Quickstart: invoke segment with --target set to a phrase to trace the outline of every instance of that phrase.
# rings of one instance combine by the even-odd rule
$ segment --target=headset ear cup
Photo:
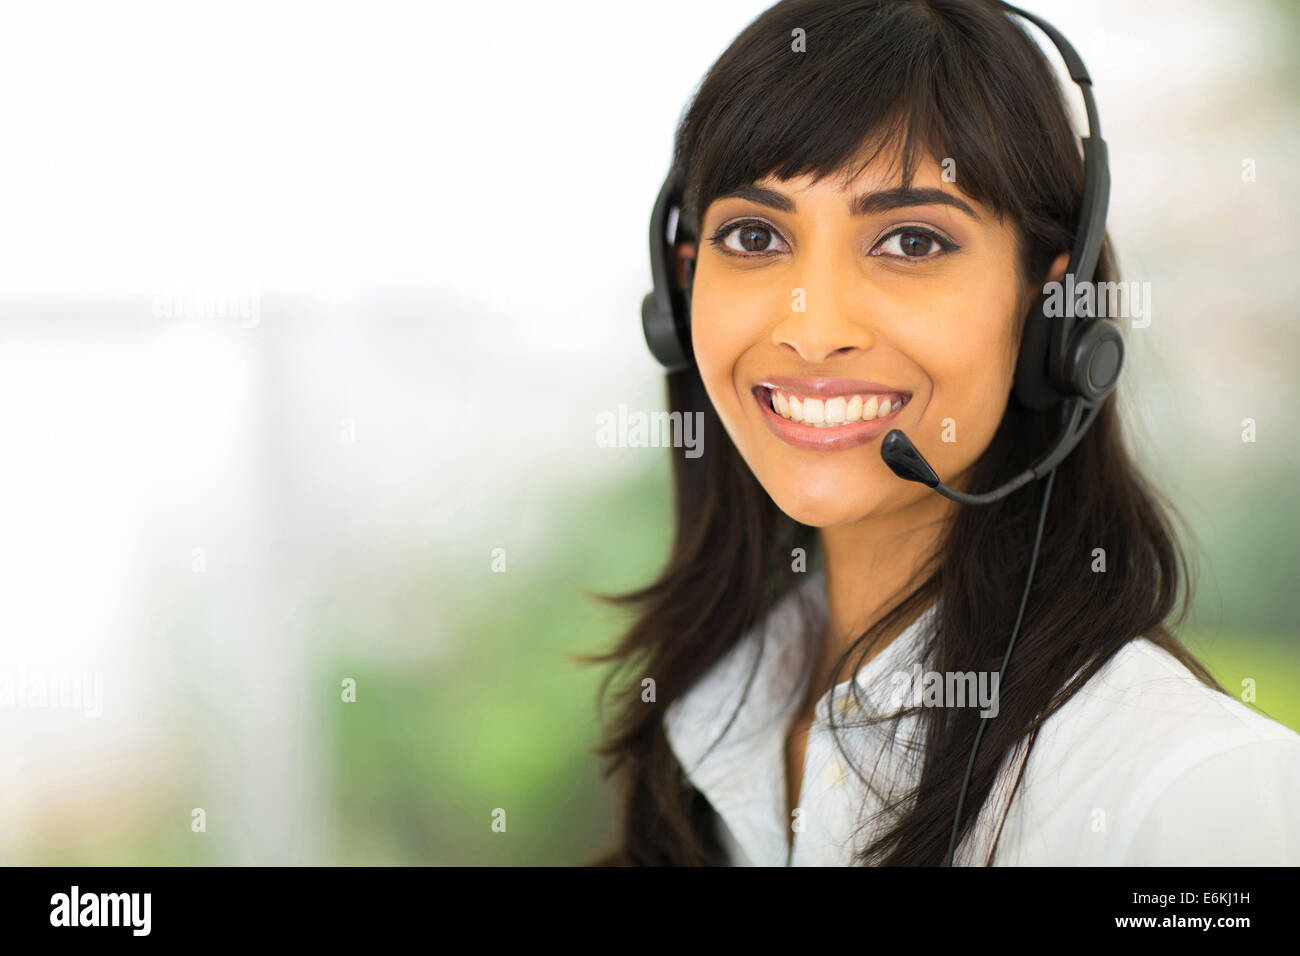
[[[684,178],[680,170],[673,167],[662,185],[650,218],[649,241],[653,290],[642,299],[642,322],[645,339],[652,354],[670,373],[693,367],[689,325],[689,298],[676,281],[675,244],[677,240],[677,217],[680,211]]]
[[[1053,318],[1045,312],[1049,298],[1047,294],[1041,294],[1027,314],[1022,335],[1015,376],[1014,395],[1019,402],[1030,410],[1043,410],[1058,404],[1063,396],[1051,379],[1048,363]]]
[[[1094,318],[1076,332],[1067,354],[1069,383],[1075,392],[1091,402],[1099,401],[1112,391],[1118,381],[1125,360],[1125,345],[1121,330],[1114,322]]]
[[[691,363],[687,352],[683,349],[677,323],[674,318],[671,301],[667,310],[663,308],[655,291],[644,296],[642,304],[642,321],[645,338],[652,355],[670,372],[677,371],[690,367]],[[671,298],[679,298],[676,292],[668,292]]]

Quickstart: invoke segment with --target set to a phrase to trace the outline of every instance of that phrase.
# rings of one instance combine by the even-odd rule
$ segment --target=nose
[[[852,264],[824,255],[819,262],[810,255],[796,274],[796,281],[802,283],[791,290],[791,312],[772,328],[772,340],[778,347],[796,353],[808,364],[821,364],[833,356],[872,348],[877,340],[869,315],[864,314],[861,295],[854,295],[854,283],[861,280]]]

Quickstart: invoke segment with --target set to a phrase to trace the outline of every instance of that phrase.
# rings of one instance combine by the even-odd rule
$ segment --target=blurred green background
[[[104,715],[0,706],[0,864],[572,864],[594,856],[612,839],[613,800],[598,776],[596,695],[603,668],[574,664],[570,655],[609,650],[630,620],[583,595],[632,589],[656,575],[672,539],[668,450],[598,448],[594,420],[602,410],[662,408],[662,377],[644,347],[636,306],[649,287],[645,228],[680,110],[706,68],[766,2],[671,3],[629,12],[601,3],[511,6],[505,35],[497,8],[457,11],[464,35],[497,35],[490,70],[475,44],[440,45],[436,5],[321,8],[230,4],[196,27],[179,5],[33,6],[0,63],[15,87],[43,90],[6,114],[16,167],[0,232],[9,266],[0,277],[0,402],[8,453],[0,478],[0,677],[24,667],[104,674]],[[1112,159],[1110,228],[1125,279],[1152,283],[1152,324],[1126,332],[1131,352],[1120,395],[1133,449],[1194,531],[1200,569],[1193,619],[1181,636],[1232,693],[1255,680],[1258,710],[1300,731],[1300,496],[1296,495],[1299,328],[1291,278],[1300,246],[1293,160],[1300,151],[1300,68],[1293,49],[1300,3],[1196,0],[1169,6],[1047,0],[1029,5],[1067,33],[1090,65]],[[156,296],[196,269],[201,294],[229,276],[198,269],[228,256],[254,276],[262,324],[158,317]],[[67,44],[68,25],[96,17],[93,45]],[[553,142],[560,129],[566,149],[529,151],[524,176],[519,142]],[[1258,442],[1240,441],[1246,417],[1257,421]],[[356,703],[340,702],[342,682],[355,681]],[[506,832],[492,832],[493,809],[506,810]]]
[[[358,864],[566,865],[581,862],[605,847],[612,834],[612,805],[589,750],[598,740],[593,708],[601,669],[569,662],[570,653],[606,650],[628,621],[624,614],[583,597],[583,588],[614,592],[646,581],[656,572],[670,545],[668,468],[666,451],[661,464],[612,485],[570,490],[550,500],[538,547],[508,557],[507,573],[490,574],[481,547],[453,550],[408,567],[406,579],[392,580],[388,600],[404,605],[412,620],[446,611],[444,588],[432,583],[453,581],[471,560],[480,566],[479,587],[459,594],[450,628],[464,637],[459,654],[398,667],[358,662],[350,649],[378,639],[372,618],[349,613],[343,592],[311,628],[319,635],[318,668],[309,681],[318,699],[305,701],[332,753],[322,785],[333,792],[332,809],[321,821],[335,839],[315,862]],[[1230,536],[1213,544],[1224,560],[1217,585],[1202,583],[1196,614],[1201,623],[1183,636],[1231,692],[1248,676],[1258,682],[1258,709],[1300,730],[1300,655],[1285,625],[1299,609],[1285,570],[1296,566],[1296,539],[1282,522],[1224,519]],[[164,786],[155,804],[134,807],[135,828],[83,834],[74,846],[60,832],[38,840],[42,863],[233,863],[241,860],[226,840],[194,841],[184,828],[157,825],[172,812]],[[1217,629],[1203,622],[1256,601],[1255,626]],[[358,703],[338,706],[338,682],[344,674],[357,680]],[[1241,497],[1276,501],[1286,490],[1280,479]],[[507,810],[507,832],[491,832],[491,813],[497,807]],[[206,784],[198,774],[182,783],[199,792]],[[208,763],[200,752],[190,769]],[[1237,518],[1251,513],[1239,504]]]

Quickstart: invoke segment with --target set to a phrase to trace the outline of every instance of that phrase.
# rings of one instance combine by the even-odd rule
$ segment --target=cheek
[[[974,294],[933,300],[927,306],[925,319],[910,329],[904,346],[928,375],[933,390],[921,427],[935,435],[956,433],[957,439],[932,448],[952,462],[970,463],[988,443],[1002,419],[1014,379],[1016,352],[1013,342],[1019,319],[1014,291],[1009,295],[1005,285],[989,283]]]
[[[764,318],[757,304],[740,295],[728,294],[725,283],[714,282],[697,275],[696,290],[692,300],[692,345],[701,377],[708,393],[724,422],[728,422],[737,413],[740,397],[736,385],[736,372],[743,355],[761,339]]]

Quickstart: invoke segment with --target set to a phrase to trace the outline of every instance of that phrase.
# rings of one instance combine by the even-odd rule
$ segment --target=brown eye
[[[931,247],[935,245],[934,240],[928,236],[921,233],[904,233],[899,236],[903,254],[910,257],[919,256],[923,257],[931,251]]]
[[[713,242],[728,252],[739,255],[756,255],[789,250],[774,228],[758,221],[750,221],[729,226],[725,226],[714,235]]]
[[[765,252],[772,237],[772,232],[765,227],[755,225],[741,226],[737,231],[740,245],[745,251],[754,252]]]
[[[874,248],[871,254],[903,259],[921,260],[935,258],[956,248],[954,244],[945,241],[935,234],[923,229],[905,228],[896,231],[887,236]]]

